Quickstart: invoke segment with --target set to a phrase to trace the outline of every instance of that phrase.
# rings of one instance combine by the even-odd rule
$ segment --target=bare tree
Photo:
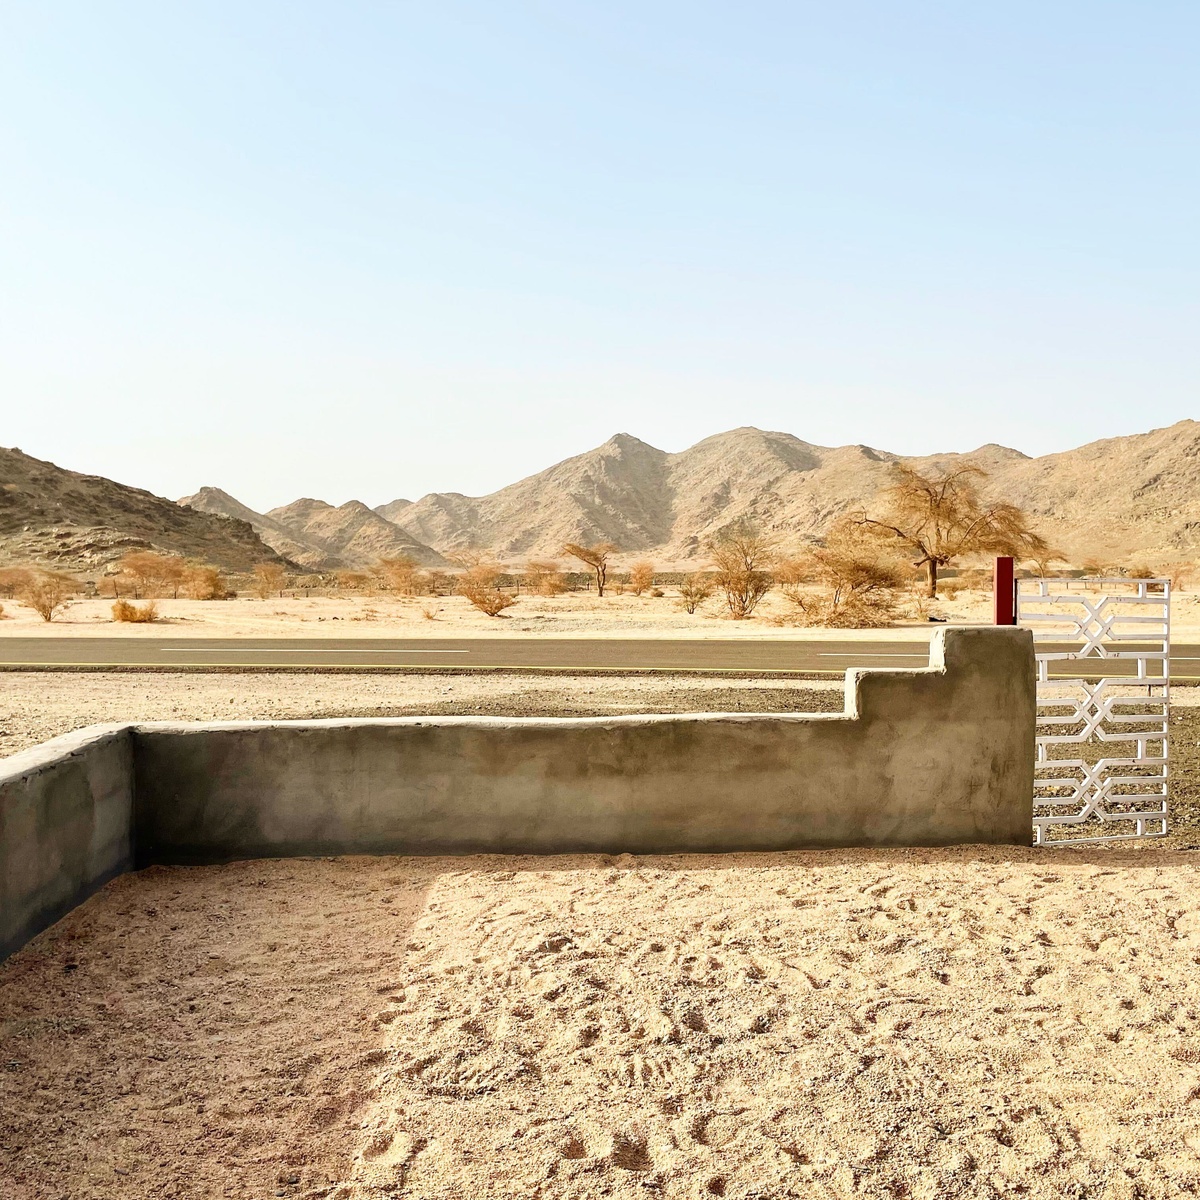
[[[706,547],[715,570],[713,577],[716,587],[723,592],[731,616],[738,620],[749,618],[760,601],[770,590],[774,582],[771,569],[776,559],[775,544],[752,523],[744,521],[726,527],[708,542]]]
[[[654,586],[655,568],[653,562],[646,560],[640,560],[631,565],[629,576],[629,586],[634,595],[640,596]]]
[[[78,582],[64,573],[50,571],[33,571],[26,583],[18,589],[17,598],[40,615],[45,622],[51,622],[59,610],[63,608],[78,589]]]
[[[694,614],[701,603],[708,599],[714,591],[714,583],[710,577],[700,572],[695,572],[684,577],[679,586],[680,603],[688,614]]]
[[[254,568],[255,583],[254,590],[262,600],[277,592],[281,595],[286,584],[287,577],[285,569],[281,564],[267,562],[256,564]]]
[[[854,523],[895,539],[916,557],[914,565],[927,570],[929,598],[937,595],[937,569],[966,554],[997,554],[1029,559],[1048,555],[1048,543],[1030,528],[1026,514],[1017,506],[1001,502],[985,504],[978,495],[978,484],[988,476],[979,466],[970,464],[925,475],[904,464],[893,466],[894,484],[883,492],[881,516],[872,518],[863,510],[850,517]]]
[[[607,579],[608,562],[610,555],[618,549],[612,542],[601,542],[591,546],[585,546],[574,543],[566,543],[561,552],[576,558],[590,568],[595,576],[598,596],[603,598]]]

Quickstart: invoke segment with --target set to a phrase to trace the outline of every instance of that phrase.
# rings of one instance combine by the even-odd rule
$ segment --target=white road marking
[[[270,648],[233,646],[217,648],[197,647],[168,647],[160,648],[160,653],[210,653],[214,654],[251,653],[309,654],[314,653],[344,654],[467,654],[471,651],[464,649],[400,649],[352,648],[334,649],[312,648]]]

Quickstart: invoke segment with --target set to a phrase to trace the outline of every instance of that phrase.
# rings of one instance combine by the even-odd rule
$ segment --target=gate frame
[[[1170,660],[1170,580],[1159,578],[1087,577],[1014,580],[1014,622],[1034,629],[1038,698],[1035,773],[1053,768],[1071,770],[1072,775],[1035,777],[1034,844],[1062,846],[1164,838],[1170,830],[1169,789]],[[1136,753],[1088,763],[1080,759],[1049,759],[1048,746],[1076,743],[1081,745],[1105,741],[1136,742]],[[1137,662],[1137,676],[1109,675],[1081,676],[1050,678],[1051,662],[1101,662],[1107,660]],[[1083,826],[1096,820],[1134,826],[1134,832],[1074,837],[1053,837],[1054,829]],[[1065,803],[1077,805],[1078,812],[1037,816],[1036,808],[1065,802],[1038,793],[1071,786],[1075,792]],[[1160,606],[1160,615],[1144,617],[1105,609],[1123,604]],[[1036,643],[1081,641],[1083,646],[1067,651],[1036,651]],[[1068,634],[1037,630],[1036,622],[1073,622],[1075,630]],[[1110,815],[1105,806],[1154,800],[1155,806]],[[1121,724],[1144,725],[1162,720],[1158,729],[1122,734]],[[1124,706],[1161,706],[1161,712],[1142,714],[1116,711]],[[1120,774],[1122,768],[1159,767],[1153,776]],[[1157,791],[1123,794],[1111,788],[1149,786],[1157,783]],[[1155,650],[1121,650],[1121,643],[1156,644]],[[1055,605],[1084,607],[1083,615],[1052,611]],[[1083,695],[1066,696],[1063,687],[1077,681]],[[1075,712],[1069,716],[1044,711],[1074,704]],[[1083,725],[1081,734],[1058,734],[1056,728]],[[1094,604],[1078,593],[1085,590],[1102,598]],[[1147,674],[1151,663],[1161,663],[1157,676]],[[1160,754],[1149,754],[1149,743],[1160,744]],[[1137,631],[1138,626],[1153,625],[1156,630]],[[1051,611],[1030,611],[1031,606],[1038,605]],[[1145,695],[1131,694],[1145,688]]]

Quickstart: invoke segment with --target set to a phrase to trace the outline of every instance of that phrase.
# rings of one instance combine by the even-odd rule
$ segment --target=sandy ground
[[[694,858],[350,859],[153,870],[119,879],[0,968],[0,1190],[7,1200],[173,1197],[679,1197],[1172,1197],[1200,1192],[1200,898],[1196,855],[966,848],[946,851],[855,851]]]
[[[228,601],[157,600],[161,619],[154,624],[134,625],[112,621],[112,600],[76,600],[50,624],[19,602],[2,600],[0,636],[209,637],[492,637],[505,636],[789,639],[793,638],[927,640],[938,624],[910,616],[883,630],[849,630],[810,628],[794,624],[788,605],[775,593],[766,598],[749,621],[731,621],[714,597],[692,616],[683,611],[673,593],[660,598],[612,594],[600,599],[585,592],[550,598],[522,595],[516,605],[497,618],[486,617],[461,597],[400,598],[387,595],[268,599],[244,596]],[[991,624],[991,593],[965,592],[933,604],[928,612],[955,624]],[[1200,593],[1178,593],[1172,600],[1174,639],[1200,639]]]

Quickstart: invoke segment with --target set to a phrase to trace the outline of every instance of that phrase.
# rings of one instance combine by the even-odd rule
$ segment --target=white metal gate
[[[1019,579],[1016,590],[1016,622],[1034,629],[1037,672],[1037,721],[1034,814],[1034,844],[1091,842],[1164,837],[1168,827],[1167,768],[1168,764],[1170,583],[1162,579],[1104,579]]]

